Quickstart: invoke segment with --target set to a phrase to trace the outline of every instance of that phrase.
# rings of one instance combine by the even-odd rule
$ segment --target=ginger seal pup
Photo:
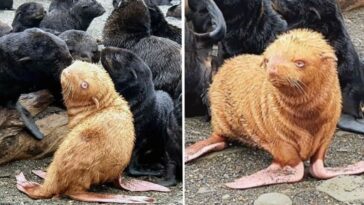
[[[334,134],[341,110],[341,95],[337,71],[337,60],[333,48],[326,42],[321,34],[307,30],[294,30],[282,35],[268,47],[262,56],[254,55],[242,55],[227,61],[214,78],[209,92],[211,103],[213,134],[207,139],[199,142],[187,148],[185,159],[186,163],[207,152],[221,150],[226,147],[229,140],[235,140],[262,148],[272,155],[273,161],[269,167],[254,174],[240,178],[231,183],[226,184],[229,188],[242,189],[278,183],[296,182],[302,179],[304,175],[304,161],[310,160],[310,173],[314,178],[325,179],[346,174],[358,174],[364,172],[364,161],[341,168],[325,168],[323,163],[326,152]]]
[[[61,77],[62,91],[69,118],[69,127],[71,131],[55,153],[53,161],[48,168],[47,173],[39,171],[33,172],[39,176],[46,179],[42,185],[32,182],[27,181],[22,173],[17,176],[17,188],[33,199],[50,198],[65,195],[77,200],[86,201],[127,203],[149,203],[154,201],[154,199],[147,197],[101,194],[86,192],[93,185],[109,182],[113,182],[123,188],[135,191],[144,191],[137,188],[140,181],[135,180],[126,183],[120,175],[129,163],[134,145],[135,135],[132,114],[127,103],[124,98],[118,95],[111,79],[105,70],[95,65],[79,61],[77,61],[63,71]]]

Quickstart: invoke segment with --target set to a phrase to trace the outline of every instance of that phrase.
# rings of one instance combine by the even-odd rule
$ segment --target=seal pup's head
[[[71,65],[63,70],[61,77],[62,91],[65,104],[68,110],[72,108],[89,109],[99,109],[110,106],[114,102],[114,98],[118,96],[115,90],[114,85],[109,75],[105,70],[94,64],[89,63],[80,61],[76,61]]]
[[[288,95],[305,94],[309,91],[320,90],[320,85],[330,77],[330,79],[337,78],[337,60],[334,49],[329,45],[322,34],[305,29],[297,29],[281,35],[269,46],[267,48],[263,55],[264,59],[262,65],[266,70],[268,79],[273,85],[275,87],[283,91]]]

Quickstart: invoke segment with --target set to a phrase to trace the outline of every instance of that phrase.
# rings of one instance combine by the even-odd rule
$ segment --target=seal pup
[[[72,58],[64,41],[52,34],[48,33],[36,28],[32,28],[18,33],[11,33],[0,38],[0,106],[16,107],[21,115],[27,129],[38,139],[42,139],[43,135],[39,130],[34,121],[26,110],[21,105],[16,103],[20,95],[24,93],[28,93],[44,89],[48,89],[55,98],[58,103],[62,104],[61,88],[60,79],[60,74],[62,70],[72,63]]]
[[[60,38],[65,41],[71,54],[74,59],[95,63],[99,62],[100,58],[100,52],[98,48],[97,40],[95,39],[84,31],[76,30],[69,30],[64,32],[59,35]]]
[[[103,32],[103,42],[106,47],[116,47],[129,49],[136,54],[148,65],[152,72],[153,82],[156,89],[165,91],[172,96],[176,96],[174,92],[181,77],[182,70],[181,67],[181,46],[177,43],[168,39],[151,35],[151,21],[149,12],[147,6],[143,0],[125,0],[119,2],[118,6],[112,12],[106,22]]]
[[[211,103],[213,133],[210,138],[199,142],[187,148],[185,161],[187,162],[210,150],[220,150],[225,148],[228,140],[234,140],[262,148],[271,154],[274,162],[267,168],[249,176],[238,179],[231,183],[226,184],[229,188],[242,189],[272,184],[296,182],[302,179],[304,175],[304,161],[310,160],[310,172],[313,177],[320,179],[325,179],[346,174],[358,174],[364,172],[364,161],[346,167],[336,168],[325,168],[323,163],[326,152],[334,134],[341,110],[341,95],[337,70],[337,58],[334,50],[326,41],[323,35],[313,31],[300,29],[291,31],[278,37],[266,50],[262,56],[254,55],[242,55],[231,59],[226,62],[215,76],[209,92]]]
[[[42,4],[33,2],[28,2],[30,3],[25,3],[19,6],[15,12],[15,16],[12,23],[13,31],[14,32],[20,32],[28,28],[39,27],[40,22],[41,22],[46,15],[46,12]]]
[[[54,9],[48,13],[48,15],[44,18],[40,24],[40,28],[44,28],[54,30],[60,32],[62,32],[73,29],[86,31],[89,26],[94,18],[98,17],[105,13],[105,10],[100,3],[95,0],[78,0],[76,3],[72,4],[70,8],[65,10],[66,9]]]
[[[364,99],[364,64],[360,60],[359,56],[351,40],[349,33],[347,32],[341,11],[335,0],[309,0],[303,1],[295,0],[291,1],[281,0],[279,1],[273,0],[273,8],[288,22],[288,29],[303,28],[308,28],[322,33],[335,49],[338,60],[339,79],[343,97],[343,108],[341,118],[338,124],[338,128],[349,131],[364,134],[364,126],[363,115],[360,104]]]
[[[36,183],[27,181],[22,173],[17,176],[17,188],[33,199],[42,199],[65,195],[77,200],[85,201],[127,203],[152,203],[154,199],[142,196],[138,197],[118,195],[101,194],[86,192],[93,185],[109,182],[115,182],[120,183],[120,175],[127,166],[130,160],[131,154],[134,146],[135,136],[132,113],[131,113],[127,102],[115,90],[114,84],[105,70],[93,64],[79,61],[75,61],[72,65],[63,70],[61,77],[62,91],[66,108],[69,119],[68,125],[70,132],[61,144],[55,154],[54,158],[47,171],[44,183],[40,185]]]
[[[4,9],[12,10],[13,8],[13,0],[1,0],[0,3],[0,10],[6,10]]]
[[[176,171],[181,172],[177,168],[182,170],[182,159],[177,160],[171,156],[176,152],[182,153],[182,141],[175,140],[174,143],[170,143],[170,136],[167,131],[169,122],[171,123],[170,128],[173,129],[173,122],[169,121],[171,112],[173,114],[173,102],[170,96],[165,91],[156,91],[153,84],[151,71],[144,61],[133,53],[125,49],[112,47],[108,47],[101,51],[101,61],[103,66],[110,75],[118,92],[125,97],[129,104],[134,117],[134,121],[136,132],[136,143],[134,148],[131,162],[128,169],[129,174],[134,176],[149,175],[159,176],[163,175],[166,180],[159,182],[165,185],[176,185]],[[171,164],[175,165],[175,168],[168,168]],[[175,169],[170,171],[168,169]],[[173,135],[178,133],[172,133]]]

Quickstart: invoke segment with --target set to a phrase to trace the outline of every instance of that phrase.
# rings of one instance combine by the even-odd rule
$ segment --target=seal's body
[[[110,75],[118,92],[125,97],[129,104],[135,120],[136,138],[136,144],[133,153],[132,159],[127,172],[132,175],[164,175],[165,181],[162,181],[164,185],[176,185],[176,178],[181,178],[180,176],[176,177],[176,172],[181,172],[182,166],[181,160],[182,146],[182,140],[176,139],[182,134],[181,129],[177,131],[178,124],[174,117],[173,106],[173,102],[170,96],[165,92],[155,90],[150,69],[140,58],[133,53],[125,49],[109,47],[102,51],[101,63]],[[174,167],[169,169],[171,163]],[[161,169],[156,165],[162,165]],[[178,154],[176,158],[174,153]],[[170,128],[170,132],[166,131]]]
[[[54,158],[47,171],[44,183],[41,186],[33,183],[19,183],[19,176],[18,179],[18,188],[34,199],[45,198],[50,198],[54,196],[66,195],[79,200],[107,202],[118,202],[120,195],[100,195],[93,193],[88,193],[87,190],[93,185],[108,182],[114,182],[118,181],[120,175],[129,163],[134,145],[135,135],[132,114],[127,103],[124,98],[118,95],[111,79],[105,70],[95,65],[79,61],[77,61],[62,72],[61,79],[64,99],[69,119],[68,125],[71,130],[56,152]],[[126,203],[127,196],[122,196],[123,202]],[[142,201],[136,200],[133,202],[147,202],[143,199]]]
[[[181,68],[181,56],[180,52],[181,46],[177,43],[171,40],[151,35],[151,18],[147,6],[143,0],[129,0],[118,3],[112,13],[107,20],[103,32],[103,41],[105,46],[124,48],[128,49],[136,54],[148,65],[152,72],[154,85],[157,90],[162,90],[166,92],[171,96],[176,96],[175,91],[181,78],[182,69]]]
[[[332,47],[328,45],[321,34],[306,30],[294,30],[281,36],[267,48],[262,56],[242,55],[227,61],[216,75],[210,88],[210,93],[213,133],[209,139],[196,143],[187,149],[187,161],[197,157],[208,150],[223,149],[226,145],[225,140],[236,140],[263,148],[273,156],[273,164],[266,169],[228,184],[229,187],[241,189],[277,183],[295,182],[303,179],[304,169],[303,163],[306,159],[311,161],[311,174],[318,178],[330,178],[342,174],[356,174],[364,171],[363,162],[341,169],[334,171],[326,169],[323,165],[324,156],[332,139],[341,110],[341,95],[338,77],[335,52]]]

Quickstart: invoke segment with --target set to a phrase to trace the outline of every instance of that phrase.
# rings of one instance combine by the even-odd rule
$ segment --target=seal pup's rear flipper
[[[212,135],[207,139],[199,141],[192,145],[187,148],[186,151],[184,159],[184,163],[187,163],[193,160],[198,158],[203,155],[210,152],[220,151],[226,148],[227,147],[227,143],[226,143],[224,138],[217,135]]]
[[[33,135],[35,139],[40,140],[41,140],[45,137],[44,136],[40,131],[34,120],[29,112],[18,102],[16,104],[16,109],[20,114],[21,118],[23,121],[25,126],[29,132]]]
[[[360,120],[356,119],[352,116],[347,114],[342,114],[340,120],[337,125],[337,127],[345,131],[347,131],[356,133],[360,134],[364,134],[364,122],[363,122]]]
[[[121,195],[101,194],[88,192],[85,192],[81,193],[67,195],[71,198],[75,200],[83,201],[88,202],[93,202],[112,203],[144,203],[154,203],[155,199],[150,197],[140,196],[131,196]]]
[[[161,185],[150,182],[134,179],[127,179],[123,178],[125,177],[119,176],[117,185],[121,188],[125,189],[125,190],[141,192],[144,191],[153,191],[166,192],[170,192],[170,189]]]

